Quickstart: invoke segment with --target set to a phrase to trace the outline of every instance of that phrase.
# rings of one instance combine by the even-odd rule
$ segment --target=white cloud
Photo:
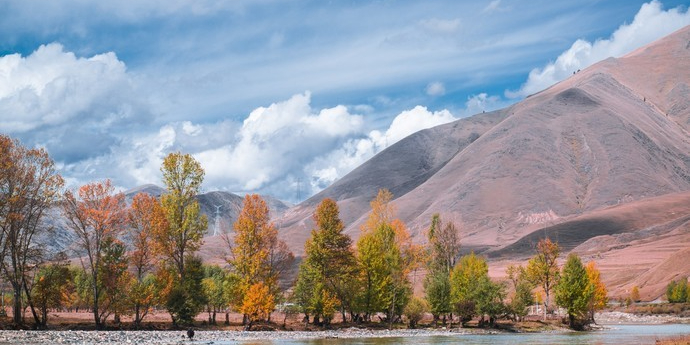
[[[481,112],[494,110],[504,106],[504,103],[499,96],[492,95],[492,97],[486,93],[481,93],[476,95],[470,96],[465,104],[465,114],[470,115],[476,114]]]
[[[506,9],[503,7],[501,7],[501,0],[493,0],[483,9],[482,13],[489,13],[494,12],[503,11]]]
[[[434,32],[440,33],[449,34],[455,33],[459,29],[461,24],[460,19],[455,19],[447,20],[435,18],[420,21],[419,23],[421,27],[429,31]]]
[[[433,82],[429,84],[428,84],[426,88],[426,91],[427,95],[432,96],[440,96],[444,95],[446,91],[445,88],[444,84],[440,82]]]
[[[564,52],[553,62],[540,69],[532,69],[527,80],[518,91],[506,91],[506,96],[512,98],[524,97],[542,90],[566,78],[579,69],[583,69],[597,62],[610,57],[619,57],[637,48],[669,34],[685,26],[690,24],[690,11],[683,12],[680,7],[668,10],[664,10],[661,3],[656,0],[643,4],[631,23],[622,25],[607,39],[598,40],[593,43],[581,39],[576,41],[568,50]]]
[[[267,107],[260,107],[251,112],[239,130],[238,141],[224,146],[200,152],[195,155],[206,169],[208,182],[213,185],[224,185],[236,190],[252,191],[269,188],[286,188],[276,185],[279,181],[302,177],[301,170],[316,157],[323,155],[338,147],[354,135],[361,135],[363,120],[360,115],[350,114],[344,105],[320,110],[317,114],[313,112],[310,105],[311,97],[309,92],[293,96],[287,101],[275,103]],[[320,174],[328,177],[328,166]]]
[[[15,54],[0,57],[0,125],[0,130],[11,133],[26,132],[42,126],[53,126],[63,124],[79,117],[88,121],[121,122],[135,116],[127,106],[130,102],[122,102],[121,95],[131,96],[128,92],[131,88],[124,64],[112,53],[101,54],[88,58],[78,58],[72,53],[64,51],[62,46],[58,44],[41,45],[35,52],[25,57]]]
[[[425,107],[417,106],[412,109],[404,111],[397,115],[385,131],[373,130],[365,138],[354,138],[347,141],[340,147],[323,156],[317,158],[305,168],[305,173],[310,179],[313,192],[318,192],[366,161],[377,153],[406,137],[420,130],[457,120],[448,110],[431,112]]]

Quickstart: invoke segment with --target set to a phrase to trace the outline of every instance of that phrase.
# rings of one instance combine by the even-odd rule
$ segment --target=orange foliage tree
[[[257,194],[245,195],[243,207],[237,220],[234,225],[235,236],[232,240],[227,236],[223,237],[230,248],[230,256],[227,260],[234,270],[238,278],[240,286],[238,290],[241,296],[246,295],[249,287],[259,283],[263,284],[268,290],[270,298],[275,298],[278,292],[278,280],[281,275],[294,259],[286,244],[277,238],[277,230],[274,225],[269,219],[269,210],[265,201]],[[238,299],[244,304],[245,298]],[[247,309],[240,306],[241,311]]]
[[[135,327],[139,326],[155,301],[155,293],[153,280],[147,276],[154,264],[154,252],[151,245],[153,234],[163,232],[168,226],[165,212],[160,203],[156,198],[146,193],[138,193],[133,199],[128,215],[129,230],[128,234],[131,245],[131,249],[129,253],[129,261],[134,270],[134,278],[131,296],[135,315],[134,321]]]
[[[246,330],[250,330],[253,323],[257,321],[266,320],[275,307],[275,301],[270,291],[269,287],[261,282],[250,285],[244,296],[240,312],[247,316],[248,320]]]
[[[46,212],[59,198],[64,181],[57,172],[52,160],[44,149],[29,149],[23,146],[19,142],[0,134],[0,245],[3,249],[3,256],[0,262],[3,272],[12,286],[14,306],[13,321],[17,324],[23,324],[23,299],[28,302],[37,325],[44,325],[36,311],[29,292],[32,280],[29,272],[43,260],[43,250],[37,241],[45,237],[49,228],[42,223]]]
[[[123,193],[114,194],[114,188],[109,179],[101,182],[90,183],[80,187],[76,194],[71,191],[67,191],[64,196],[64,200],[62,209],[68,226],[77,236],[77,244],[87,261],[82,260],[82,267],[89,275],[92,294],[93,312],[95,322],[98,329],[104,324],[106,313],[99,309],[102,290],[99,270],[105,249],[104,245],[108,238],[117,238],[124,228],[126,221],[126,217],[124,197]]]
[[[527,269],[528,276],[533,283],[541,287],[545,293],[544,304],[544,319],[546,319],[549,306],[550,294],[553,290],[559,279],[560,273],[557,260],[560,254],[560,249],[557,243],[552,242],[548,237],[539,241],[536,247],[537,254],[528,262]]]

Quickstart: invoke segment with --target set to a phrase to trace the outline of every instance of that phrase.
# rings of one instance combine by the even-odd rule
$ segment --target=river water
[[[669,324],[667,325],[615,325],[607,326],[607,329],[589,332],[563,333],[513,334],[493,334],[473,335],[461,334],[450,336],[432,336],[397,338],[328,339],[277,340],[267,341],[251,341],[250,344],[300,344],[323,345],[358,344],[385,345],[390,344],[412,344],[416,345],[439,344],[459,344],[498,345],[502,344],[521,345],[543,344],[566,345],[619,345],[652,344],[658,339],[690,334],[690,324]],[[250,342],[216,342],[216,344],[246,344]]]

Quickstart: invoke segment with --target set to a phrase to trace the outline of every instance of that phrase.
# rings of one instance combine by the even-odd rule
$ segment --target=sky
[[[0,133],[19,139],[26,146],[47,148],[70,188],[109,177],[122,190],[149,183],[161,185],[160,164],[167,153],[178,151],[192,154],[205,168],[204,190],[267,194],[296,203],[318,192],[382,150],[415,131],[508,106],[609,56],[617,57],[690,24],[690,14],[684,1],[554,1],[550,0],[428,1],[380,0],[376,1],[184,0],[124,0],[112,1],[66,0],[12,0],[0,2]]]

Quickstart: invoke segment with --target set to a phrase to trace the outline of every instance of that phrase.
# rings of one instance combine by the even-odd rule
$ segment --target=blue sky
[[[22,139],[26,145],[47,147],[71,186],[108,177],[123,189],[146,183],[160,183],[159,164],[166,153],[179,150],[195,154],[207,171],[204,189],[267,193],[295,202],[299,180],[302,198],[315,193],[394,142],[415,131],[487,110],[504,107],[608,56],[618,56],[689,24],[690,16],[683,1],[455,1],[297,1],[131,0],[109,1],[65,0],[59,1],[21,0],[0,2],[0,132]]]

